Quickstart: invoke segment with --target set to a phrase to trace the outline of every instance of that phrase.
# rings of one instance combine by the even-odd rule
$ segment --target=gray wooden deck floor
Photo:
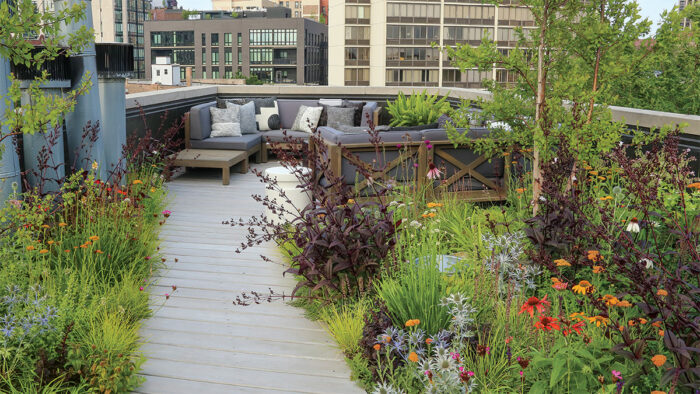
[[[146,343],[142,348],[146,359],[142,374],[147,380],[135,391],[141,393],[239,393],[262,392],[347,393],[362,392],[349,378],[349,370],[339,349],[318,323],[307,320],[300,309],[279,302],[243,307],[231,303],[241,291],[256,290],[266,292],[270,288],[289,291],[294,285],[294,279],[282,277],[283,268],[280,257],[273,246],[250,249],[238,255],[235,250],[245,236],[245,229],[221,225],[222,220],[259,214],[263,208],[249,196],[254,193],[264,193],[264,186],[254,174],[232,174],[230,186],[221,186],[220,171],[198,170],[181,176],[168,184],[171,201],[168,208],[172,213],[161,233],[161,250],[167,259],[166,266],[160,273],[151,289],[154,316],[144,322],[141,333]],[[265,262],[258,256],[262,253],[277,260],[273,263]],[[165,302],[164,293],[172,293],[173,284],[178,290]],[[271,163],[256,167],[275,165]]]

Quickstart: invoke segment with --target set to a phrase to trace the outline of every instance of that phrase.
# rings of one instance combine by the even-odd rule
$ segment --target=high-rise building
[[[91,0],[92,6],[93,22],[96,42],[121,42],[133,44],[134,54],[134,67],[133,78],[142,80],[146,74],[144,44],[144,22],[149,19],[151,4],[150,0]]]
[[[234,18],[229,14],[218,15],[203,10],[202,15],[210,17],[186,20],[154,20],[145,23],[145,55],[149,65],[145,77],[151,79],[150,64],[155,64],[157,57],[168,57],[171,62],[181,65],[181,80],[185,79],[185,71],[188,66],[193,68],[193,79],[233,79],[239,72],[247,76],[256,75],[260,80],[270,83],[305,84],[327,85],[327,26],[308,19],[291,17],[288,8],[274,7],[265,11],[244,11]]]
[[[329,13],[329,85],[338,86],[435,86],[479,88],[485,79],[494,79],[504,82],[515,80],[504,70],[496,69],[490,72],[471,70],[461,71],[452,65],[440,47],[459,44],[479,45],[485,35],[495,40],[499,48],[506,52],[516,44],[516,27],[530,28],[534,26],[534,20],[527,7],[519,6],[517,0],[506,1],[507,5],[486,4],[479,0],[423,0],[419,1],[383,0],[330,0]]]
[[[267,8],[277,6],[285,7],[291,9],[291,17],[296,18],[306,18],[318,21],[327,21],[327,0],[212,0],[212,6],[214,10],[220,10],[232,12],[242,10]],[[325,15],[323,4],[325,2]],[[319,17],[323,14],[323,18]]]

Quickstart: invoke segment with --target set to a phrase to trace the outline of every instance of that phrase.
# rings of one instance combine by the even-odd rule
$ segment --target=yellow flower
[[[656,294],[660,296],[667,296],[668,294],[668,292],[667,291],[663,289],[659,289]]]
[[[350,204],[354,204],[355,202],[355,200],[353,199],[348,199],[347,203]]]
[[[609,294],[607,294],[602,297],[602,299],[607,303],[605,304],[609,306],[618,304],[620,302],[616,297]]]
[[[588,292],[592,293],[593,291],[594,293],[594,288],[592,284],[586,280],[582,280],[576,285],[572,287],[572,290],[576,293],[581,294],[585,294]]]
[[[569,316],[571,319],[575,319],[580,320],[587,319],[583,312],[578,312],[574,313]]]
[[[98,236],[92,235],[94,236],[90,236],[89,239],[92,241],[96,241],[100,239],[99,236]]]
[[[150,189],[151,193],[155,193],[156,192],[156,188],[154,187],[153,187]]]
[[[418,362],[418,356],[415,352],[411,352],[408,357],[409,361],[414,362]]]
[[[603,260],[602,259],[602,258],[599,251],[595,250],[591,250],[587,252],[587,258],[590,260],[595,262]]]
[[[134,185],[139,184],[143,184],[143,182],[142,181],[137,179],[138,180],[135,180],[132,182]]]
[[[605,267],[596,265],[592,267],[592,271],[594,274],[598,274],[603,272]]]
[[[588,171],[589,171],[593,169],[594,168],[588,165],[587,165],[583,168]]]
[[[98,168],[98,163],[95,161],[94,160],[91,166],[92,170],[97,170]]]
[[[625,300],[621,300],[623,301],[620,301],[616,304],[615,305],[619,307],[630,307],[631,305],[632,304]]]
[[[611,196],[604,196],[606,197],[601,197],[600,200],[602,201],[606,201],[611,200],[614,198]]]
[[[558,267],[565,266],[571,266],[571,265],[567,260],[563,259],[556,259],[558,260],[554,260],[554,262]]]
[[[29,246],[27,246],[26,249],[27,251],[31,251],[35,250],[35,247],[31,245]]]
[[[652,363],[656,366],[659,367],[663,366],[666,362],[667,361],[667,357],[663,355],[659,354],[657,354],[651,358]]]
[[[67,226],[67,223],[63,222],[62,222],[58,224],[59,227],[63,227]]]
[[[40,254],[44,254],[49,252],[49,250],[47,249],[41,249],[39,252]]]
[[[41,227],[45,229],[51,228],[50,227],[50,226],[46,224],[43,224]]]
[[[591,323],[595,323],[597,327],[600,327],[601,323],[602,324],[605,326],[607,326],[609,319],[605,317],[601,316],[597,315],[599,316],[588,317],[589,322]]]

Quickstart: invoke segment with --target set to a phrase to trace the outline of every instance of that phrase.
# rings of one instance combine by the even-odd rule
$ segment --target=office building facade
[[[452,65],[441,47],[460,44],[479,45],[485,34],[495,40],[499,48],[505,51],[515,46],[516,37],[515,28],[519,26],[525,29],[534,27],[533,17],[525,7],[519,6],[515,0],[511,4],[498,6],[473,0],[397,1],[391,0],[329,0],[329,86],[432,86],[480,88],[484,79],[495,79],[503,82],[512,81],[514,77],[501,70],[482,72],[475,70],[461,71]]]
[[[120,42],[133,44],[134,54],[134,66],[133,79],[143,79],[146,75],[146,68],[144,44],[144,24],[150,17],[151,4],[150,0],[91,0],[95,37],[95,41],[99,43]]]
[[[327,26],[310,20],[299,18],[278,18],[262,16],[254,17],[202,20],[160,21],[150,21],[145,24],[145,56],[151,64],[155,63],[157,57],[169,57],[171,62],[181,65],[181,80],[187,67],[193,67],[193,79],[232,79],[239,71],[246,76],[255,75],[264,82],[271,83],[327,85]],[[150,69],[147,73],[147,78],[151,78]]]

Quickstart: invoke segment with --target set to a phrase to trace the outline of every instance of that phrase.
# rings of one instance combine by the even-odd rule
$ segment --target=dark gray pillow
[[[366,103],[365,102],[361,102],[344,100],[342,107],[350,108],[354,108],[355,110],[353,121],[353,126],[361,126],[362,120],[362,116],[363,108]]]
[[[341,127],[354,126],[355,108],[335,107],[327,107],[327,113],[328,117],[327,122],[327,126],[340,130]]]
[[[241,133],[244,134],[256,134],[257,132],[256,120],[255,111],[255,106],[253,102],[249,102],[242,105],[236,104],[231,101],[226,101],[225,104],[227,108],[231,108],[235,106],[239,108],[239,117]]]
[[[437,122],[430,124],[419,125],[413,126],[399,126],[393,127],[389,130],[391,131],[418,131],[430,129],[434,129],[439,128]]]

